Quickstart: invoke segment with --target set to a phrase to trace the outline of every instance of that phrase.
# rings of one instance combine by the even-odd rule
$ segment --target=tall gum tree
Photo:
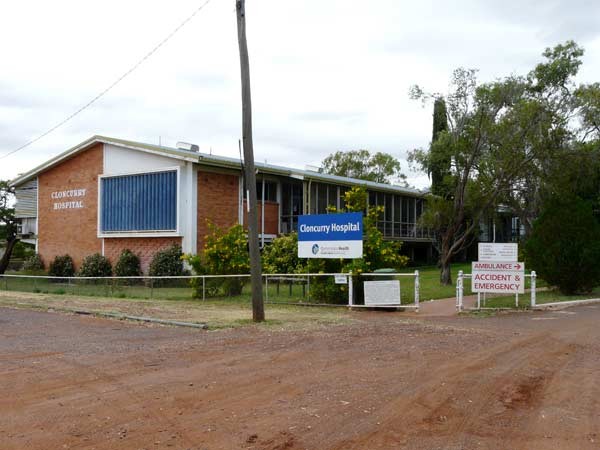
[[[411,98],[425,101],[443,99],[446,105],[448,129],[440,132],[428,150],[418,149],[412,152],[410,160],[429,173],[439,160],[450,161],[449,174],[443,178],[445,196],[432,194],[428,199],[428,207],[421,219],[422,225],[432,228],[436,234],[440,253],[441,284],[451,284],[451,261],[479,237],[479,227],[481,220],[495,212],[499,204],[514,200],[526,207],[532,192],[535,193],[546,163],[576,141],[598,134],[598,84],[576,86],[574,79],[582,62],[583,50],[575,42],[569,41],[543,52],[544,60],[525,76],[511,76],[488,83],[478,84],[475,70],[459,68],[453,74],[448,95],[429,94],[416,85],[411,90]]]

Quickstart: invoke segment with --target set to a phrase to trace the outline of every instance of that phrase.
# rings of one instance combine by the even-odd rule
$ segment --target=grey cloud
[[[352,111],[345,112],[341,111],[308,111],[301,113],[294,114],[290,117],[295,120],[312,122],[329,121],[346,121],[353,122],[365,118],[366,112]]]
[[[230,77],[220,74],[214,74],[206,73],[204,74],[187,72],[181,75],[177,78],[182,81],[190,84],[195,86],[206,87],[210,87],[212,88],[221,86],[225,86],[231,83],[232,81]]]
[[[501,2],[494,1],[490,2],[478,2],[473,6],[486,10],[494,16],[499,18],[505,22],[519,24],[535,28],[538,35],[545,40],[558,41],[569,39],[573,39],[584,42],[600,35],[598,24],[600,17],[600,2],[593,0],[532,0],[528,1],[516,0],[505,0]]]

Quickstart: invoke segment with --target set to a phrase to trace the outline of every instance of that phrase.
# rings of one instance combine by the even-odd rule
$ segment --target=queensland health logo
[[[298,228],[298,256],[302,258],[360,258],[363,254],[363,218],[362,213],[343,213],[339,214],[304,215],[299,217]]]

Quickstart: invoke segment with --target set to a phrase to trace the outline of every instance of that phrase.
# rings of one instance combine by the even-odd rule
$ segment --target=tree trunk
[[[440,283],[443,285],[448,285],[452,284],[451,269],[450,262],[451,264],[450,244],[450,240],[448,236],[442,236],[442,240],[440,250],[440,258],[439,262],[440,266]]]
[[[0,274],[4,274],[8,266],[14,247],[18,241],[18,239],[13,237],[13,238],[8,240],[4,255],[2,257],[0,260]]]
[[[443,285],[452,285],[451,266],[449,259],[443,259],[441,260],[440,283]]]

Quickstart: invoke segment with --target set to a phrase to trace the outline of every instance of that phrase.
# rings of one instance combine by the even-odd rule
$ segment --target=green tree
[[[7,181],[0,180],[0,239],[6,242],[4,253],[0,261],[0,274],[5,273],[15,246],[19,240],[17,233],[17,220],[15,217],[15,210],[13,206],[14,202],[14,190]]]
[[[325,172],[329,174],[388,184],[399,181],[406,181],[406,176],[401,173],[401,166],[400,162],[390,154],[379,152],[372,154],[367,150],[354,150],[350,151],[338,151],[325,158],[322,162],[322,167]]]
[[[550,284],[559,288],[566,295],[588,292],[600,284],[600,224],[595,216],[590,202],[581,199],[575,196],[571,195],[566,197],[555,197],[546,204],[539,218],[534,223],[532,233],[525,246],[525,251],[527,264],[536,271],[538,275]]]
[[[593,125],[584,120],[583,111],[588,111],[576,101],[595,96],[586,91],[586,95],[576,96],[582,90],[576,86],[573,80],[581,63],[582,49],[571,41],[544,52],[544,61],[536,66],[527,76],[511,76],[492,82],[478,85],[474,70],[458,69],[454,72],[451,92],[445,96],[438,94],[427,94],[416,85],[411,91],[412,98],[424,100],[441,98],[445,100],[448,113],[448,131],[441,131],[429,150],[415,150],[410,158],[426,171],[442,154],[451,161],[449,185],[451,189],[447,198],[429,198],[427,211],[422,215],[422,223],[436,231],[440,248],[441,283],[451,284],[450,267],[452,259],[477,238],[480,221],[496,210],[498,205],[510,198],[523,202],[529,197],[522,194],[539,187],[539,174],[553,157],[582,137],[593,135]]]
[[[444,183],[449,181],[448,179],[451,174],[451,159],[447,152],[440,151],[438,147],[433,145],[437,141],[440,134],[448,130],[448,126],[446,105],[443,98],[436,98],[434,102],[433,116],[432,146],[430,150],[430,156],[427,162],[428,164],[427,170],[431,180],[431,193],[438,196],[445,197],[449,194],[449,187]]]

